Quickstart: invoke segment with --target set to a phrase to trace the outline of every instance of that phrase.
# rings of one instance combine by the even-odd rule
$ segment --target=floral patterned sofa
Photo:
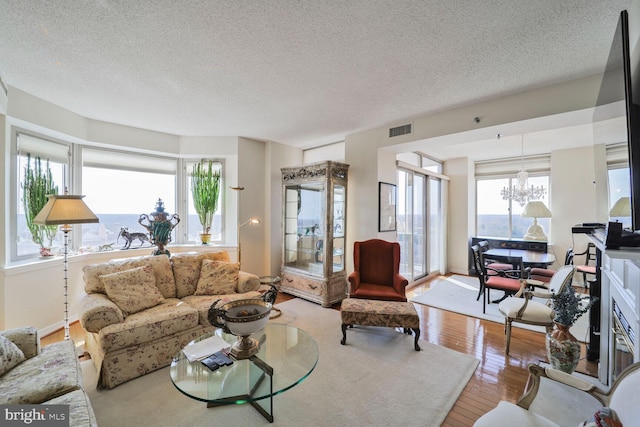
[[[73,341],[68,340],[40,347],[40,339],[37,328],[32,327],[23,327],[0,332],[0,405],[27,404],[69,405],[69,426],[97,426],[95,416],[88,396],[82,388],[82,373]]]
[[[212,303],[219,299],[224,303],[239,299],[257,297],[270,287],[261,285],[258,276],[240,271],[238,263],[231,262],[226,251],[197,253],[181,253],[168,257],[163,255],[115,260],[104,263],[87,265],[83,268],[86,294],[83,298],[79,314],[81,324],[86,332],[85,349],[90,354],[98,372],[98,386],[110,388],[168,365],[177,352],[190,341],[214,329],[207,320],[207,312]]]

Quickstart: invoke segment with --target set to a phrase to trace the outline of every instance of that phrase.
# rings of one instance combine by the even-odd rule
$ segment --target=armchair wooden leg
[[[511,332],[512,323],[511,319],[507,318],[505,320],[506,341],[506,346],[505,355],[509,355],[510,342]]]

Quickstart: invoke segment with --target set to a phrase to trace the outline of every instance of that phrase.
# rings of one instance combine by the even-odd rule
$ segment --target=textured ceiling
[[[341,140],[348,134],[394,123],[407,118],[433,113],[602,72],[620,10],[631,7],[632,0],[383,0],[198,0],[184,1],[58,0],[44,1],[0,0],[0,72],[7,84],[90,118],[180,135],[237,135],[307,148]]]

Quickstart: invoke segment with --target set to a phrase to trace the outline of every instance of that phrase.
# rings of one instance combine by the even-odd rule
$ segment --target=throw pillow
[[[215,295],[234,294],[237,286],[238,276],[240,266],[239,263],[217,261],[213,261],[208,259],[204,259],[201,266],[200,275],[195,293],[195,295]]]
[[[4,336],[0,335],[0,376],[7,372],[25,360],[24,353],[11,341]]]
[[[164,298],[156,286],[153,268],[149,265],[139,267],[127,270],[99,276],[104,286],[107,296],[118,306],[125,316],[133,314],[148,308],[154,307],[164,301]]]

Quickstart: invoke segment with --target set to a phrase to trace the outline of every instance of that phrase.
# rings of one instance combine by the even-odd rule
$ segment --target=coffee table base
[[[215,402],[208,402],[207,405],[208,408],[223,406],[230,404],[235,404],[239,400],[246,400],[266,419],[271,423],[274,423],[273,408],[273,368],[257,357],[252,355],[249,359],[263,372],[261,374],[256,380],[248,394],[230,397],[224,400],[219,400]],[[263,383],[268,376],[269,397],[264,399],[252,401],[253,395]],[[228,399],[228,403],[224,402]]]

